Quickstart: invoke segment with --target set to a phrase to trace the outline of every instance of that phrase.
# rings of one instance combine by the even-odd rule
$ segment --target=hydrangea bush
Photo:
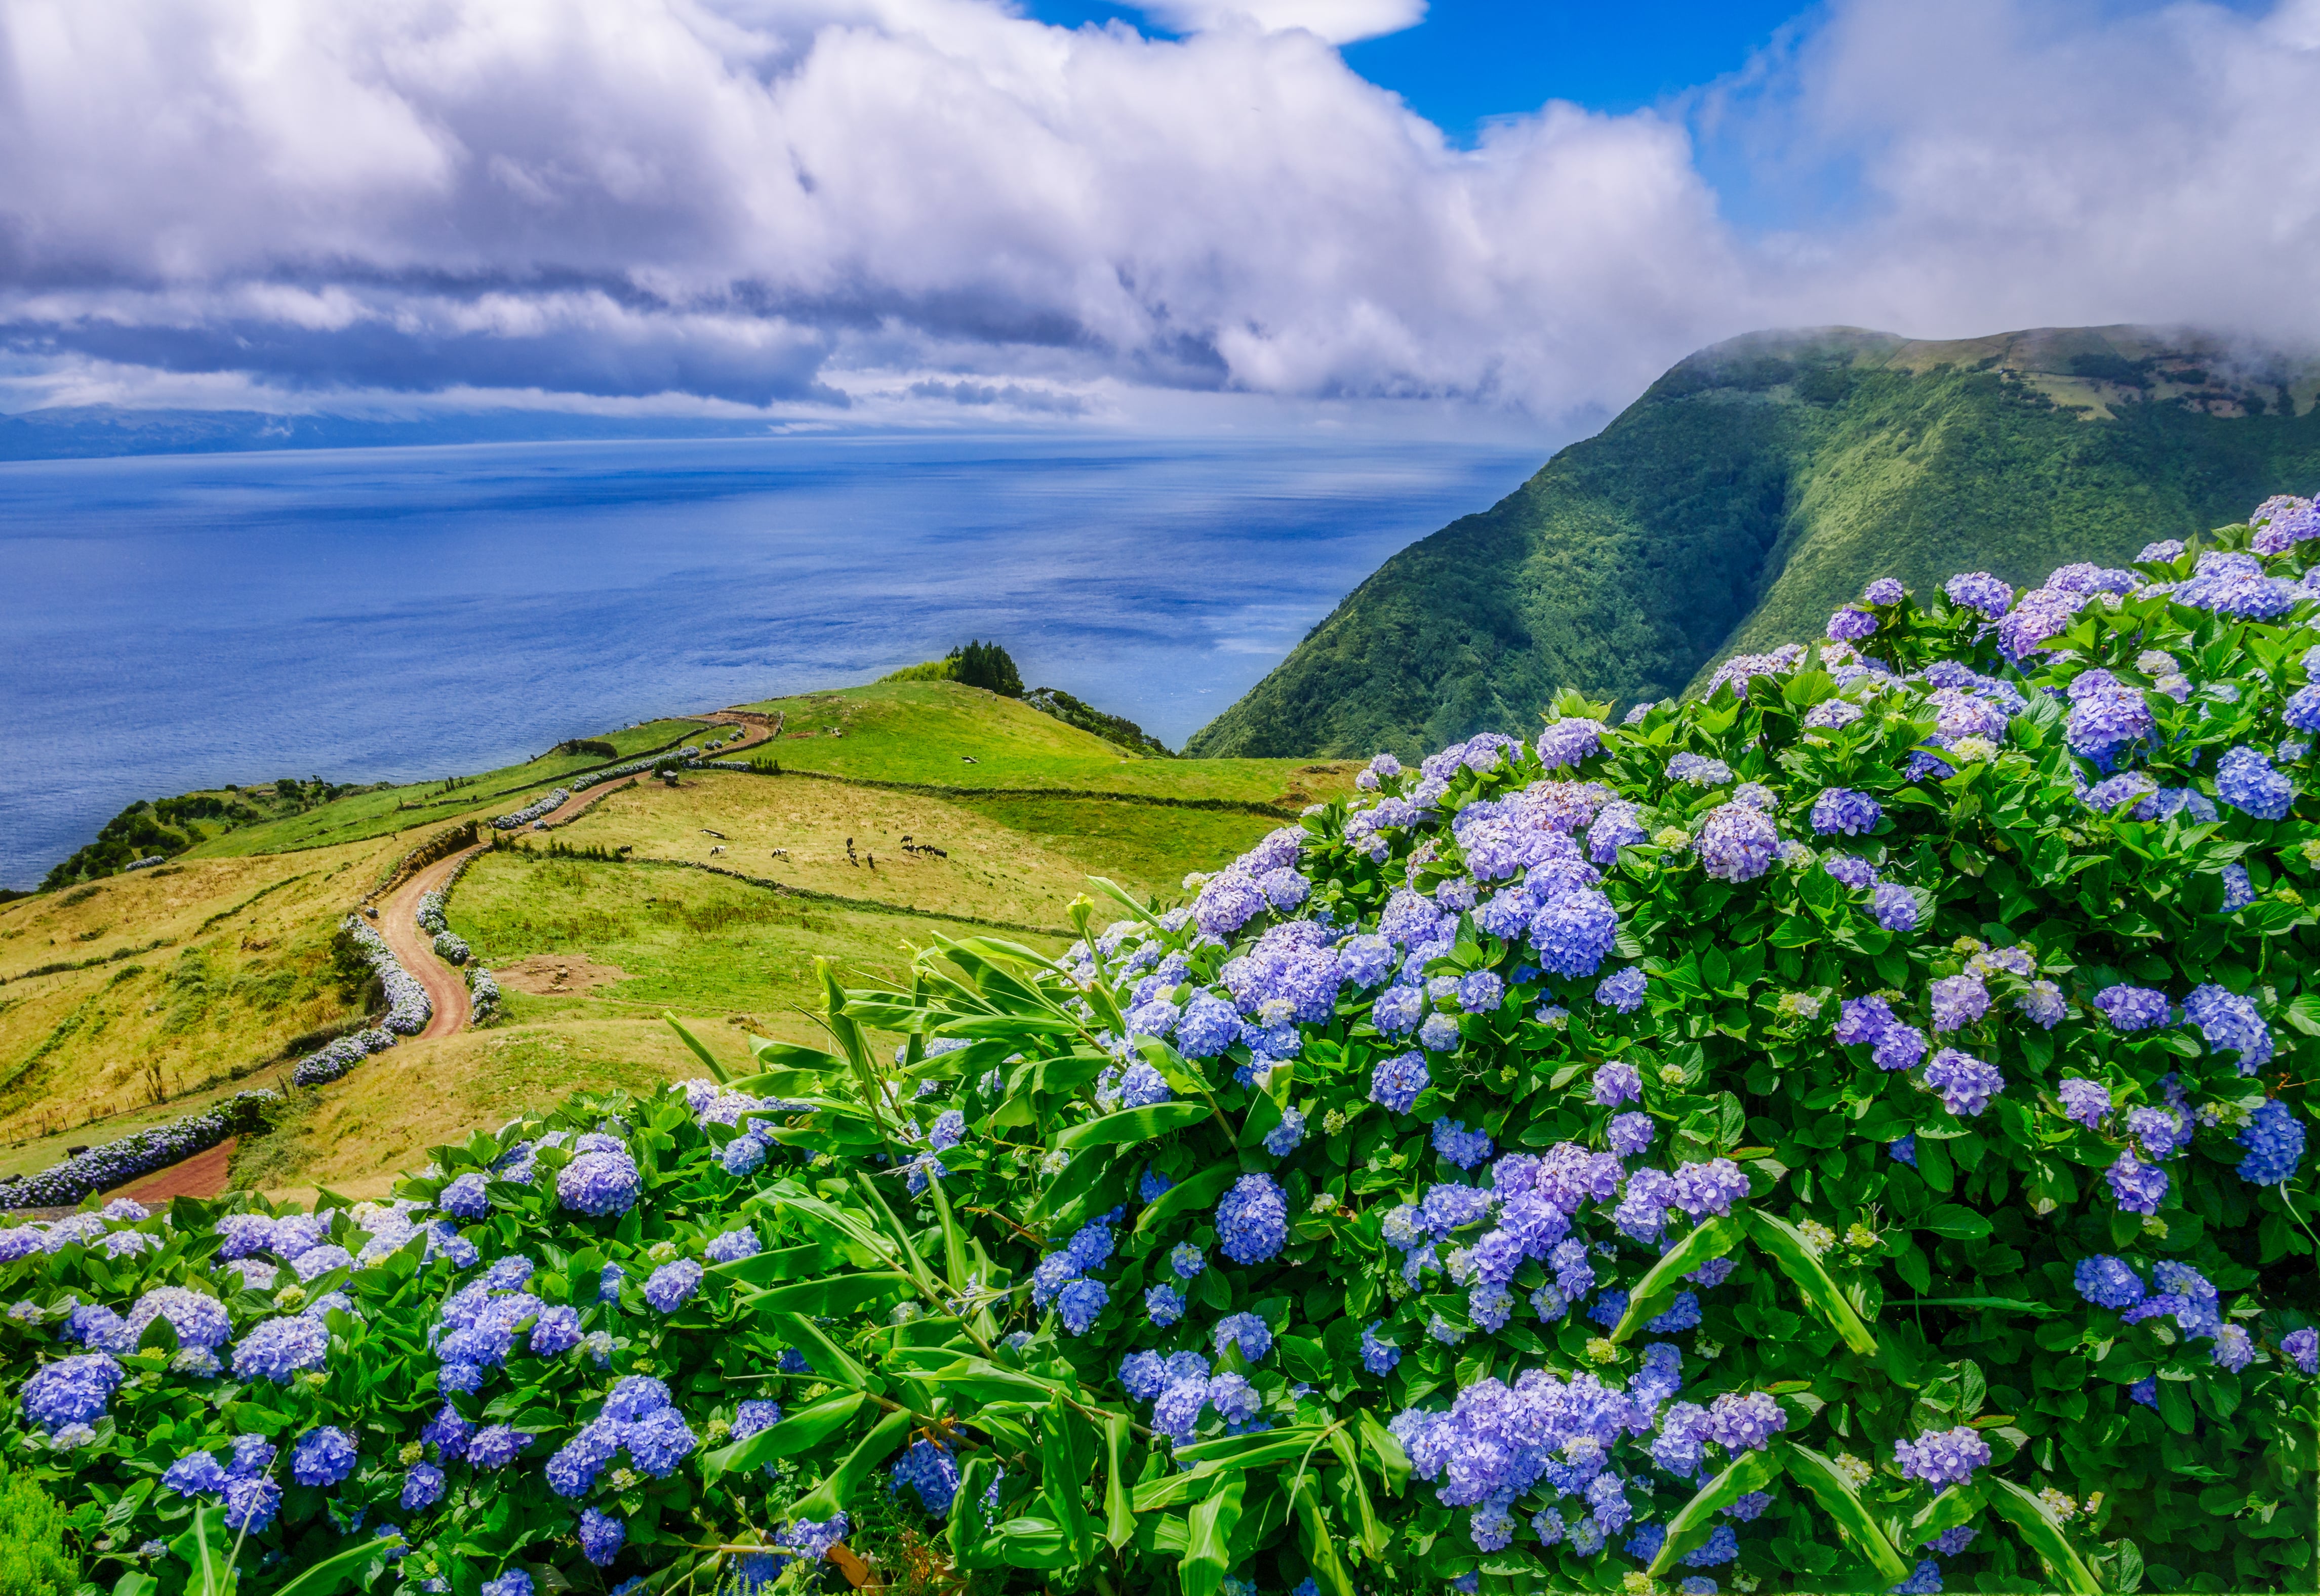
[[[549,814],[569,800],[573,789],[558,787],[519,809],[493,818],[490,824],[496,829],[504,831],[520,829]]]
[[[648,1592],[830,1580],[865,1550],[987,1590],[1264,1591],[2311,1589],[2319,1345],[2308,1159],[2320,803],[2305,789],[2320,709],[2320,605],[2303,578],[2310,506],[2280,500],[2200,551],[2157,545],[2131,571],[2069,566],[2025,593],[1978,573],[1927,596],[1876,582],[1813,645],[1728,662],[1703,699],[1627,715],[1565,695],[1534,743],[1484,735],[1406,771],[1391,758],[1166,909],[1107,888],[1122,915],[1056,959],[988,936],[938,943],[902,989],[829,988],[829,1051],[759,1042],[757,1076],[595,1099],[446,1149],[387,1205],[95,1213],[0,1235],[10,1447],[66,1488],[98,1551],[174,1596],[202,1556],[232,1557],[254,1593],[317,1571],[369,1591]]]
[[[266,1128],[282,1105],[282,1095],[266,1088],[239,1092],[212,1108],[92,1147],[34,1174],[0,1181],[0,1203],[13,1208],[69,1207],[93,1194],[122,1186],[218,1145],[233,1137]]]

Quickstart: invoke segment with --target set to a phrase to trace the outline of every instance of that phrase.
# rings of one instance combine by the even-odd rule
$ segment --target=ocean
[[[1536,469],[1541,451],[1438,443],[793,437],[326,450],[0,463],[0,886],[28,887],[129,802],[231,781],[420,780],[512,763],[556,743],[651,717],[862,681],[977,636],[1003,643],[1030,686],[1057,686],[1178,744],[1258,679],[1386,555],[1462,514],[1490,506]]]

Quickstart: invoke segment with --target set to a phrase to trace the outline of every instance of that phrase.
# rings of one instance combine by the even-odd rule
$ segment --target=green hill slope
[[[2149,541],[2236,521],[2270,492],[2310,488],[2320,475],[2319,366],[2283,356],[2235,353],[2207,334],[2113,328],[2050,329],[1935,343],[1850,329],[1753,334],[1688,356],[1599,435],[1563,450],[1514,495],[1399,553],[1350,595],[1268,677],[1185,744],[1188,756],[1418,754],[1480,730],[1527,731],[1555,689],[1569,685],[1621,704],[1681,692],[1725,654],[1817,635],[1831,609],[1883,574],[1919,585],[1980,568],[2020,583],[2072,559],[2120,563]]]

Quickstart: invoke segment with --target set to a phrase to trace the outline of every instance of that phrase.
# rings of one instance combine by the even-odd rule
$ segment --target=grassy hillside
[[[1059,947],[1063,906],[1097,873],[1142,893],[1174,893],[1185,872],[1222,864],[1303,805],[1347,788],[1354,766],[1317,762],[1148,759],[1011,699],[950,681],[883,683],[747,706],[784,716],[785,736],[748,751],[768,768],[620,784],[548,839],[528,834],[476,861],[451,898],[449,919],[505,988],[505,1018],[487,1030],[402,1044],[297,1103],[287,1122],[236,1150],[237,1178],[280,1191],[326,1184],[358,1195],[424,1159],[424,1147],[589,1084],[630,1084],[699,1072],[659,1017],[672,1009],[738,1067],[748,1033],[811,1042],[816,954],[859,972],[900,972],[913,945],[992,922],[1039,946]],[[0,1175],[46,1167],[65,1150],[193,1112],[232,1090],[280,1082],[293,1059],[363,1017],[363,991],[332,965],[335,926],[413,844],[470,816],[501,813],[602,755],[552,753],[525,764],[445,781],[341,791],[241,789],[258,817],[175,816],[195,839],[167,865],[44,891],[0,906]],[[623,756],[702,729],[675,719],[604,735]]]
[[[2270,492],[2310,488],[2320,476],[2320,369],[2282,359],[2252,362],[2198,336],[2118,328],[2052,330],[1935,344],[1851,329],[1752,335],[1688,357],[1598,436],[1564,449],[1514,495],[1398,554],[1350,595],[1265,680],[1186,744],[1188,755],[1417,754],[1482,729],[1528,731],[1554,690],[1569,684],[1623,704],[1681,692],[1726,654],[1818,634],[1830,610],[1880,575],[1924,585],[1961,570],[1987,569],[2019,583],[2071,560],[2121,561],[2149,542],[2237,520]]]

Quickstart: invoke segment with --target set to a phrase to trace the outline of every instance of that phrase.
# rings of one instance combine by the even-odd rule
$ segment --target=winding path
[[[480,842],[423,867],[394,888],[378,907],[377,929],[398,961],[426,990],[433,1011],[430,1022],[415,1041],[449,1037],[466,1028],[472,1018],[472,1004],[463,974],[434,954],[431,936],[419,928],[415,917],[420,899],[451,879],[468,859],[488,849],[489,842]],[[707,724],[740,726],[748,735],[719,754],[739,752],[776,738],[785,719],[785,711],[768,717],[753,711],[724,709],[696,717]],[[574,794],[539,822],[551,828],[571,823],[598,799],[624,788],[621,782],[605,782]]]

